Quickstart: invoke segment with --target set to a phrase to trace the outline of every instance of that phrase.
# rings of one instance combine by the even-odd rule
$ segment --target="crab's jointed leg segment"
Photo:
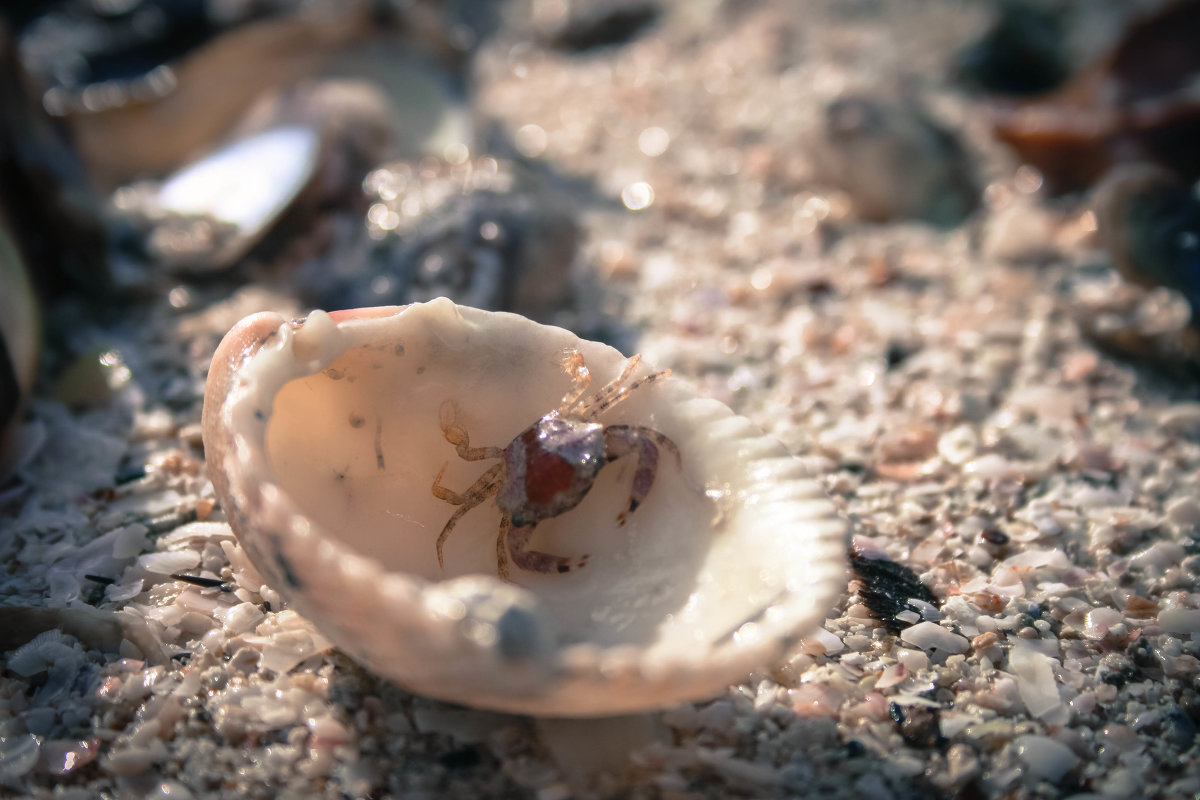
[[[583,403],[580,409],[580,416],[587,418],[594,418],[595,414],[594,409],[602,403],[606,407],[616,401],[615,397],[621,395],[624,390],[623,385],[630,377],[641,360],[640,354],[636,354],[627,359],[622,373],[616,378],[603,386],[598,392]]]
[[[439,420],[444,436],[448,442],[455,446],[457,454],[461,459],[471,461],[481,460],[489,458],[502,458],[503,448],[497,447],[490,447],[474,448],[470,447],[469,437],[465,429],[456,422],[457,416],[457,405],[452,401],[445,401],[439,411]]]
[[[512,527],[511,518],[507,515],[502,516],[496,543],[497,573],[502,580],[509,581],[509,576],[507,546],[507,538]]]
[[[548,574],[563,573],[585,566],[590,556],[585,554],[576,559],[525,549],[534,530],[534,526],[512,527],[506,536],[509,553],[513,563],[520,569]],[[503,572],[500,577],[506,577]]]
[[[448,461],[441,469],[435,478],[431,491],[435,497],[451,504],[456,505],[461,505],[466,502],[466,498],[441,485],[441,481],[448,466]]]
[[[558,415],[563,416],[568,416],[572,408],[577,405],[591,384],[591,373],[586,366],[583,355],[578,350],[572,350],[567,356],[564,363],[564,367],[572,381],[572,387],[563,398],[558,408]]]
[[[439,565],[444,570],[443,547],[446,540],[459,520],[468,512],[496,493],[504,476],[504,464],[500,463],[487,470],[464,494],[459,495],[441,486],[440,481],[445,468],[437,475],[432,490],[433,494],[439,498],[458,506],[444,527],[437,540],[436,549]]]
[[[664,435],[649,428],[638,426],[616,425],[605,428],[606,459],[612,461],[631,453],[637,455],[637,463],[632,484],[628,507],[618,518],[622,524],[626,515],[636,510],[649,493],[655,480],[661,447],[673,452],[678,466],[682,467],[681,455],[675,443]]]
[[[587,402],[581,410],[581,415],[586,419],[595,419],[603,412],[627,398],[638,388],[669,376],[671,371],[665,370],[648,375],[633,382],[626,386],[621,385],[632,369],[628,367],[622,376],[608,385]],[[641,360],[639,355],[630,359],[636,367],[636,362]]]

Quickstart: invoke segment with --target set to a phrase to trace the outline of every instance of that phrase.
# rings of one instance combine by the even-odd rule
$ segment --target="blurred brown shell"
[[[1191,181],[1200,177],[1200,95],[1195,88],[1200,72],[1200,4],[1197,0],[1170,2],[1155,13],[1133,20],[1112,50],[1095,63],[1079,72],[1065,87],[1051,94],[1026,102],[994,102],[992,109],[995,136],[1015,149],[1020,159],[1042,171],[1050,191],[1062,193],[1087,188],[1117,163],[1150,160]]]

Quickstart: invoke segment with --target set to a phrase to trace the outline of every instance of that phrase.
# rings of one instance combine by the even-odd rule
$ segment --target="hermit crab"
[[[844,587],[846,526],[800,460],[722,403],[699,397],[688,383],[606,346],[512,314],[480,311],[439,299],[423,304],[312,314],[300,321],[265,312],[242,320],[219,345],[208,379],[203,420],[206,456],[216,494],[247,556],[277,592],[345,653],[410,690],[467,705],[546,716],[588,716],[632,713],[711,696],[757,669],[767,668],[818,627]]]

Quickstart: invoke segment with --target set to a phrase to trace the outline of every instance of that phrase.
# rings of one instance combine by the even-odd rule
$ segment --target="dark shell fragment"
[[[909,603],[910,598],[935,605],[939,603],[938,599],[920,580],[916,573],[906,566],[886,558],[870,558],[856,548],[850,547],[849,558],[855,576],[861,583],[858,593],[864,603],[874,616],[892,633],[898,633],[914,623],[897,617],[906,612],[920,616],[920,609]]]
[[[992,124],[997,138],[1011,146],[1021,159],[1041,170],[1052,192],[1067,192],[1086,188],[1106,173],[1114,164],[1146,160],[1163,166],[1185,180],[1200,179],[1200,149],[1194,145],[1200,138],[1200,100],[1192,88],[1200,72],[1200,1],[1178,0],[1130,23],[1116,46],[1104,57],[1083,70],[1058,91],[1027,102],[994,103]]]

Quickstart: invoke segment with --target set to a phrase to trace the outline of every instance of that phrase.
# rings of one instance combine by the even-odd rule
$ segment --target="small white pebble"
[[[39,741],[33,734],[18,734],[0,738],[0,777],[6,781],[15,781],[33,769],[38,760],[39,752]]]
[[[190,551],[161,552],[149,553],[139,557],[136,565],[147,572],[167,575],[194,568],[200,564],[201,556],[199,552]]]
[[[150,798],[162,798],[172,800],[192,800],[194,795],[187,787],[180,783],[173,781],[162,781],[145,797]]]
[[[930,603],[918,598],[909,598],[907,602],[919,612],[921,619],[936,622],[942,620],[942,613],[937,607]]]
[[[812,635],[803,639],[803,648],[805,652],[817,655],[824,653],[836,653],[846,648],[842,640],[836,635],[823,628],[818,628]]]
[[[1073,710],[1079,714],[1089,714],[1096,708],[1097,702],[1096,695],[1092,692],[1083,692],[1074,698],[1070,704]]]
[[[351,740],[352,734],[347,727],[326,712],[321,715],[308,718],[305,723],[313,735],[327,744],[332,743],[343,743]]]
[[[1159,626],[1166,632],[1176,634],[1193,634],[1200,633],[1200,609],[1170,608],[1161,610],[1158,616]]]
[[[1166,510],[1166,516],[1173,523],[1180,526],[1200,526],[1200,502],[1192,497],[1184,496],[1167,505]]]
[[[110,534],[113,538],[113,557],[120,559],[131,558],[141,553],[146,546],[146,536],[149,530],[145,525],[135,523],[119,528]]]
[[[230,607],[218,609],[215,613],[228,633],[235,635],[246,633],[255,629],[265,618],[265,614],[255,605],[243,602]]]
[[[995,454],[987,454],[966,464],[962,470],[966,473],[987,480],[1005,477],[1017,471],[1014,465],[1003,457]]]
[[[1052,665],[1049,659],[1025,641],[1014,640],[1009,657],[1009,665],[1017,680],[1018,691],[1030,714],[1039,719],[1067,716],[1059,695]],[[1067,719],[1052,719],[1057,723],[1065,723]]]
[[[1179,403],[1163,412],[1159,417],[1159,425],[1163,432],[1169,435],[1177,435],[1200,430],[1200,403],[1190,402],[1186,403]]]
[[[1142,795],[1145,788],[1144,779],[1128,769],[1116,769],[1107,775],[1101,790],[1104,797],[1128,798]]]
[[[964,464],[974,458],[979,450],[979,437],[971,426],[961,425],[942,434],[941,438],[937,440],[937,455],[945,459],[949,464]]]
[[[855,652],[862,652],[868,650],[871,644],[870,637],[860,634],[852,634],[845,637],[844,642],[849,649]]]
[[[909,677],[909,670],[901,663],[896,663],[884,670],[875,685],[876,690],[881,690],[886,689],[901,683]]]
[[[1186,555],[1182,547],[1174,542],[1170,541],[1159,541],[1147,548],[1129,557],[1129,564],[1131,568],[1150,572],[1154,574],[1159,574],[1169,566],[1178,565]]]
[[[1034,775],[1054,782],[1058,781],[1079,762],[1079,758],[1065,745],[1049,737],[1034,735],[1019,736],[1015,741],[1020,758]]]
[[[732,729],[736,721],[736,713],[731,703],[723,699],[712,703],[700,711],[698,717],[700,725],[713,731],[726,732]]]
[[[933,622],[925,621],[905,629],[899,637],[906,643],[925,650],[945,654],[958,654],[967,652],[969,648],[969,643],[967,639]]]
[[[1090,639],[1097,640],[1104,638],[1109,632],[1111,628],[1119,624],[1123,619],[1123,615],[1115,609],[1104,607],[1098,607],[1087,614],[1085,623],[1084,636]]]
[[[1019,261],[1036,259],[1054,251],[1055,222],[1049,211],[1041,205],[1026,201],[1010,204],[993,212],[986,221],[983,234],[982,251],[990,258],[1009,261]]]
[[[904,648],[900,648],[894,653],[897,660],[907,668],[912,671],[917,671],[925,669],[929,666],[929,660],[927,655],[923,651]]]
[[[151,746],[134,746],[111,750],[107,756],[100,761],[101,769],[111,774],[125,776],[144,774],[157,761],[166,757],[165,747],[159,740],[155,740]]]

